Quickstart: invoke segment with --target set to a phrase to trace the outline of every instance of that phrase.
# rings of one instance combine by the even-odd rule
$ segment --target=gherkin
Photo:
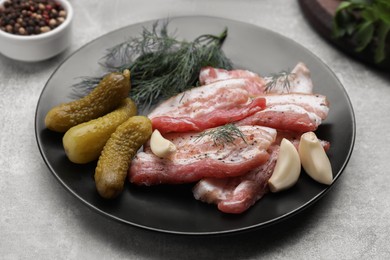
[[[152,124],[149,118],[142,116],[133,116],[119,126],[109,139],[104,147],[97,164],[94,177],[98,193],[104,198],[110,199],[116,197],[122,192],[127,174],[132,160],[138,150],[150,137],[152,133]]]
[[[63,137],[63,145],[67,156],[72,163],[84,164],[98,159],[103,148],[107,141],[118,126],[124,122],[129,118],[136,115],[137,111],[136,104],[129,98],[125,98],[118,108],[111,112],[103,116],[84,123],[82,123],[71,128],[67,131]]]
[[[48,129],[58,132],[65,132],[72,127],[84,122],[90,121],[106,114],[117,108],[124,98],[128,97],[130,90],[130,70],[126,70],[122,73],[117,72],[106,75],[100,82],[95,89],[91,91],[88,95],[80,99],[67,103],[61,104],[51,109],[47,114],[45,120],[45,124]]]

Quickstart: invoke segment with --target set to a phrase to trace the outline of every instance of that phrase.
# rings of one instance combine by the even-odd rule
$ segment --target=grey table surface
[[[72,46],[64,53],[47,61],[29,64],[14,61],[0,55],[0,247],[0,259],[208,259],[384,259],[390,257],[390,147],[388,143],[390,139],[390,80],[389,73],[378,72],[350,58],[332,47],[317,34],[303,17],[297,1],[275,0],[150,0],[138,1],[118,0],[104,1],[84,0],[71,2],[75,10]],[[313,206],[296,216],[269,228],[232,236],[214,237],[197,237],[177,236],[148,231],[119,223],[104,217],[84,205],[62,187],[49,171],[39,153],[34,132],[34,114],[39,96],[48,78],[66,57],[88,42],[108,32],[124,26],[149,20],[184,15],[209,15],[237,20],[267,28],[293,39],[314,53],[329,66],[341,81],[350,97],[356,115],[357,133],[354,151],[346,170],[330,192]]]

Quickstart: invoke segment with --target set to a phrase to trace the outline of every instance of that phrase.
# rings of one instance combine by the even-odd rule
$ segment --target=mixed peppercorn
[[[61,4],[53,0],[6,0],[0,7],[0,30],[17,35],[35,35],[51,31],[65,21],[67,13]]]

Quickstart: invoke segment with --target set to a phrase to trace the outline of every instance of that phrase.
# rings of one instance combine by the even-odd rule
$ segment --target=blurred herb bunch
[[[347,1],[342,1],[336,11],[333,21],[333,36],[336,38],[342,38],[347,37],[351,40],[355,47],[355,52],[361,52],[370,48],[372,48],[374,61],[377,63],[384,61],[389,54],[387,49],[390,41],[390,0],[349,0]]]

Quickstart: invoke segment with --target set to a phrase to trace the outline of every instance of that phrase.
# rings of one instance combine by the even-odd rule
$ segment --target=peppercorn
[[[22,27],[20,27],[18,31],[19,34],[21,35],[25,35],[26,34],[26,30]]]
[[[52,29],[53,28],[56,26],[57,22],[55,19],[50,19],[49,21],[49,25]]]
[[[13,28],[12,26],[8,24],[8,25],[5,26],[6,31],[8,32],[12,32]]]
[[[33,1],[29,0],[5,0],[0,7],[0,30],[10,33],[20,35],[33,35],[47,32],[53,30],[65,21],[67,14],[62,5],[55,0],[37,0]]]
[[[47,32],[51,30],[49,26],[44,26],[40,28],[40,30],[42,33]]]

